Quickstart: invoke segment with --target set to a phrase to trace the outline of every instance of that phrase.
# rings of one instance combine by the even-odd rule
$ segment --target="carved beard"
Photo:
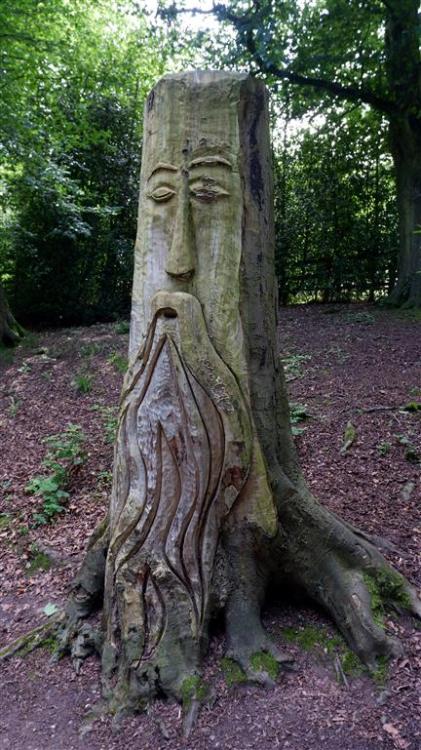
[[[205,630],[208,600],[215,554],[223,517],[228,514],[245,483],[250,469],[252,442],[252,433],[248,409],[235,377],[216,352],[208,336],[201,306],[196,298],[184,293],[161,293],[156,295],[152,303],[152,320],[144,349],[128,373],[122,403],[116,453],[116,468],[112,499],[111,519],[115,519],[107,564],[108,574],[115,576],[118,603],[113,617],[133,646],[132,665],[150,659],[163,638],[171,639],[174,622],[180,633],[180,617],[185,619],[185,640],[198,643]],[[139,622],[143,622],[143,632],[139,632]]]

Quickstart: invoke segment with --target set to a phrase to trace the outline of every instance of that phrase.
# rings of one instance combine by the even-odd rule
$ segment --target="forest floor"
[[[0,748],[10,750],[122,750],[127,748],[179,750],[220,749],[229,750],[379,750],[416,750],[421,744],[420,713],[421,632],[414,622],[385,612],[385,627],[403,640],[406,655],[369,677],[347,650],[330,621],[308,604],[285,602],[267,609],[263,621],[275,640],[295,657],[295,671],[281,674],[273,690],[231,682],[224,658],[224,635],[215,633],[206,663],[205,677],[212,685],[213,701],[203,706],[197,726],[188,740],[183,739],[179,706],[158,700],[147,713],[116,722],[94,710],[100,698],[98,659],[89,658],[76,675],[68,658],[53,664],[48,647],[2,663],[0,680]],[[17,352],[0,351],[0,642],[2,646],[39,624],[63,604],[91,531],[106,509],[110,483],[116,410],[126,358],[127,336],[123,326],[99,325],[31,334]],[[297,445],[307,481],[324,504],[367,532],[384,536],[400,550],[386,555],[415,584],[420,546],[421,412],[416,410],[421,401],[421,320],[363,305],[329,306],[314,305],[283,309],[280,314],[280,338],[292,408]],[[48,502],[26,490],[29,481],[53,471],[42,464],[49,447],[50,452],[70,451],[74,459],[64,511],[57,512],[54,486]],[[66,433],[69,424],[81,426],[85,440],[81,442],[77,428]],[[42,441],[59,433],[54,446]]]

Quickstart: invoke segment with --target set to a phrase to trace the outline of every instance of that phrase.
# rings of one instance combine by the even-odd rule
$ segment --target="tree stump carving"
[[[115,454],[113,487],[108,519],[94,534],[67,606],[67,620],[62,635],[62,650],[71,649],[77,664],[94,644],[101,651],[104,694],[118,707],[136,708],[160,692],[181,699],[186,681],[199,675],[212,618],[224,612],[229,655],[238,661],[251,679],[264,680],[268,677],[252,667],[252,655],[267,650],[281,663],[289,660],[268,638],[259,619],[268,584],[297,586],[328,610],[351,647],[371,667],[379,655],[399,654],[400,645],[376,624],[370,592],[374,586],[379,596],[420,615],[421,607],[415,590],[388,565],[367,535],[350,527],[318,504],[304,483],[292,440],[285,384],[276,346],[276,282],[274,277],[272,195],[266,90],[261,82],[240,74],[206,71],[164,77],[151,93],[146,106],[130,339],[130,364],[123,389]],[[103,603],[103,639],[99,641],[82,622],[93,609]]]

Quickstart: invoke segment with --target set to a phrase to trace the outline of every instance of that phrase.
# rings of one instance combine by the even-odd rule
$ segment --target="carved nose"
[[[195,269],[194,236],[187,180],[179,196],[173,236],[171,245],[165,268],[166,272],[172,277],[182,280],[189,279],[193,276]]]

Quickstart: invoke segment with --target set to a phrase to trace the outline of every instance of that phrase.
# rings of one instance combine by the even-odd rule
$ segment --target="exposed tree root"
[[[0,649],[0,661],[4,661],[10,658],[18,656],[25,656],[36,649],[45,645],[49,637],[55,635],[60,622],[64,616],[63,612],[58,612],[45,623],[35,628],[18,638],[7,646]]]
[[[227,656],[238,663],[249,681],[269,687],[274,684],[274,674],[267,664],[284,669],[293,669],[292,660],[273,643],[261,624],[260,615],[267,583],[275,581],[280,588],[287,581],[300,589],[324,607],[334,620],[349,646],[369,669],[375,671],[378,657],[395,657],[403,653],[401,644],[385,632],[383,625],[384,607],[394,607],[421,618],[421,602],[415,589],[387,563],[365,534],[342,521],[318,504],[308,493],[301,493],[297,502],[296,489],[284,489],[279,534],[262,555],[262,543],[250,532],[222,539],[228,564],[225,572],[231,583],[224,602],[227,638]],[[103,692],[113,713],[146,707],[150,700],[163,692],[176,698],[184,707],[184,732],[187,737],[196,722],[205,691],[200,676],[200,662],[184,654],[175,634],[172,669],[163,681],[158,667],[152,661],[132,670],[127,652],[121,662],[118,650],[111,655],[103,650],[103,633],[86,622],[86,618],[102,604],[105,565],[108,543],[107,520],[93,533],[84,563],[76,579],[64,613],[60,612],[43,625],[18,639],[0,652],[0,660],[27,653],[44,644],[48,636],[55,635],[57,639],[56,660],[68,652],[78,673],[84,658],[95,651],[103,656]],[[295,534],[288,533],[292,524]]]
[[[394,657],[403,653],[400,642],[386,634],[382,624],[384,608],[393,606],[421,618],[421,602],[415,589],[396,571],[385,560],[366,535],[341,521],[317,503],[307,491],[301,494],[300,502],[294,501],[294,492],[284,499],[278,543],[281,577],[287,576],[308,595],[328,611],[350,647],[368,668],[374,670],[379,656]],[[288,534],[288,526],[294,524],[295,534]]]

